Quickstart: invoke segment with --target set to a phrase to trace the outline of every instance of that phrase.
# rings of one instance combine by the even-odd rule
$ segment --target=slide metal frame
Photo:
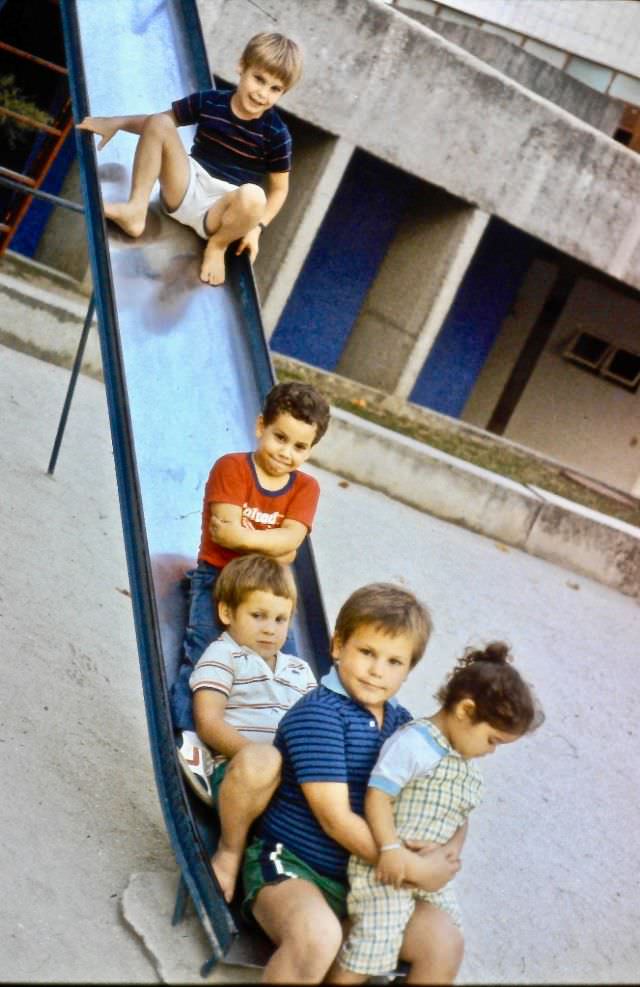
[[[185,612],[178,608],[178,617],[165,614],[146,523],[131,404],[137,378],[131,371],[119,327],[119,301],[112,268],[113,236],[106,226],[102,208],[101,183],[93,135],[76,132],[104,377],[130,587],[153,768],[166,827],[181,872],[174,921],[183,916],[187,895],[192,901],[212,948],[212,956],[202,969],[203,975],[228,952],[241,927],[224,901],[208,861],[217,837],[216,825],[184,783],[177,760],[167,692],[173,673],[161,624],[168,619],[180,624]],[[220,292],[230,295],[237,310],[260,402],[276,381],[262,325],[259,304],[250,264],[245,256],[237,258],[229,250],[227,283],[224,288],[194,287],[211,307],[211,320],[219,319],[216,308]],[[307,538],[296,559],[295,572],[300,600],[295,628],[299,649],[321,674],[328,668],[328,629],[312,549]],[[92,4],[95,0],[60,0],[74,116],[76,123],[93,110],[85,69],[85,48],[109,42],[94,31],[83,34],[77,8]],[[193,0],[149,0],[149,19],[160,15],[166,7],[175,24],[178,20],[193,74],[202,90],[212,85],[197,9]],[[198,360],[179,370],[183,374],[193,373]],[[239,392],[246,382],[238,378],[232,385]],[[234,326],[222,324],[221,332],[235,332]],[[174,635],[181,638],[182,626],[173,626]],[[195,552],[196,544],[184,548],[186,554]],[[179,230],[178,224],[166,219],[170,227]],[[149,58],[156,50],[149,46]]]

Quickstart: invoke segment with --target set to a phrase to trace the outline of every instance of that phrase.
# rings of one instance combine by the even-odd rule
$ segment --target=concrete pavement
[[[160,943],[148,934],[155,919],[151,891],[173,887],[176,871],[160,813],[149,756],[103,388],[96,380],[80,378],[55,478],[45,472],[68,377],[65,370],[0,347],[3,499],[0,623],[4,655],[0,738],[3,742],[0,859],[5,891],[0,904],[1,982],[187,982],[192,957],[195,983],[203,946],[196,927],[166,928]],[[637,828],[639,779],[634,687],[637,677],[638,605],[634,599],[540,559],[432,517],[314,467],[323,488],[314,545],[330,620],[349,591],[373,579],[401,579],[428,601],[437,627],[424,660],[400,695],[416,714],[433,709],[432,694],[464,646],[496,637],[509,639],[521,668],[537,687],[548,718],[540,731],[482,763],[489,787],[485,803],[473,816],[458,887],[466,922],[467,952],[458,983],[634,983],[640,964],[640,903],[636,892],[640,842]],[[237,982],[238,973],[223,966],[214,976]],[[129,924],[123,922],[121,904],[127,888]]]

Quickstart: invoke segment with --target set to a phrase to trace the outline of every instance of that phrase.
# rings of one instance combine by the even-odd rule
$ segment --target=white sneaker
[[[210,777],[213,771],[213,764],[210,751],[194,731],[183,731],[177,747],[178,758],[185,778],[193,790],[206,805],[213,806],[213,801],[210,783]]]

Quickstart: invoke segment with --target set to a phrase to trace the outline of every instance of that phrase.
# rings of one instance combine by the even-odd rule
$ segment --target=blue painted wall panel
[[[460,415],[516,295],[538,245],[536,239],[497,219],[492,219],[472,261],[442,328],[415,384],[409,400],[455,418]]]
[[[34,199],[10,244],[10,249],[25,256],[34,257],[41,237],[53,209],[60,208],[46,202]],[[42,185],[42,190],[55,195],[59,195],[65,178],[76,156],[75,145],[75,134],[73,129],[67,137],[46,178]],[[35,142],[32,155],[36,154],[40,144]],[[29,169],[27,161],[25,172]]]
[[[327,370],[335,368],[367,292],[419,181],[358,149],[354,154],[310,251],[271,341],[272,349]]]

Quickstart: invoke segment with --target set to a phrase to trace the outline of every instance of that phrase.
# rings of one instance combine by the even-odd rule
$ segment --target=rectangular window
[[[635,390],[640,382],[640,355],[618,347],[606,359],[600,371],[603,376],[614,381],[631,390]]]
[[[632,150],[636,151],[640,151],[640,107],[627,104],[624,109],[617,129],[614,135],[614,139],[624,144]]]
[[[610,343],[603,339],[588,332],[578,332],[573,337],[563,352],[563,356],[569,360],[595,370],[599,368],[605,359],[613,349]]]
[[[569,342],[562,351],[562,356],[568,360],[590,370],[603,377],[635,392],[640,384],[640,355],[622,347],[617,347],[609,341],[589,332],[579,331],[572,336]]]

